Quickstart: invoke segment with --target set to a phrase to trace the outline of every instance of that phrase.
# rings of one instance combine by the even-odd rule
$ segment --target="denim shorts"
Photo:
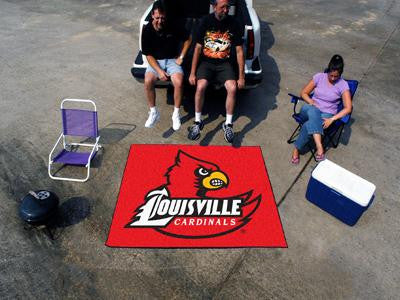
[[[168,75],[171,75],[177,73],[182,73],[183,75],[183,71],[182,67],[177,64],[176,63],[174,58],[170,59],[163,59],[157,60],[158,63],[161,69],[165,71]],[[151,72],[155,74],[157,78],[159,76],[156,70],[149,65],[148,66],[145,73],[150,72]]]

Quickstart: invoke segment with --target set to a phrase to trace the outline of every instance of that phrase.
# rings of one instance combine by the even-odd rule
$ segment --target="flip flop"
[[[321,162],[322,161],[326,159],[324,158],[326,158],[324,153],[320,154],[316,154],[315,158],[317,162]]]
[[[292,157],[291,162],[293,165],[298,165],[300,160],[299,157],[294,157],[296,158]]]

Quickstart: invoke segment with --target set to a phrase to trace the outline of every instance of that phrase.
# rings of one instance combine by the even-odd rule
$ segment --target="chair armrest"
[[[351,114],[352,113],[348,114],[339,119],[342,123],[347,124],[350,120]]]
[[[299,100],[301,101],[305,101],[300,97],[290,93],[287,94],[290,96],[291,96],[291,103],[294,103],[293,111],[295,115],[297,113],[296,111],[296,107]]]
[[[60,141],[63,136],[63,133],[61,133],[57,141],[53,147],[49,155],[49,164],[52,160],[52,155],[53,153]]]
[[[291,99],[291,103],[296,103],[299,101],[297,100],[305,101],[300,97],[290,93],[287,94],[292,97]]]
[[[99,136],[95,138],[97,139],[96,140],[95,144],[94,144],[88,159],[88,162],[86,166],[90,165],[91,160],[95,151],[97,151],[97,150],[99,146],[99,142],[100,136]]]

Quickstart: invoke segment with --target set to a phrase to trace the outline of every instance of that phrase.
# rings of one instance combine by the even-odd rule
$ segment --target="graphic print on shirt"
[[[216,31],[207,31],[204,38],[204,44],[203,53],[205,57],[216,59],[226,59],[230,57],[231,42],[232,34],[228,31],[224,32]]]

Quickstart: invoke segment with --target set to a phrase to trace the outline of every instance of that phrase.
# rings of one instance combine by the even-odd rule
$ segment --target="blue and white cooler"
[[[311,175],[306,194],[306,198],[311,202],[332,215],[343,222],[351,226],[355,225],[363,213],[371,204],[373,200],[376,187],[371,183],[357,175],[326,159],[318,164]]]

